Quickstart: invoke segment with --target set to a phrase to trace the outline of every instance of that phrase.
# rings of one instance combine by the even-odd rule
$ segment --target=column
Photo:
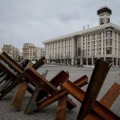
[[[83,60],[84,59],[80,58],[80,65],[83,65]]]

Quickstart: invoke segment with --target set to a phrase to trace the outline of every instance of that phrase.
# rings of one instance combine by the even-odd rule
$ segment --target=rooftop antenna
[[[88,27],[89,29],[89,24],[87,25]]]
[[[83,26],[83,31],[85,28],[85,26]]]

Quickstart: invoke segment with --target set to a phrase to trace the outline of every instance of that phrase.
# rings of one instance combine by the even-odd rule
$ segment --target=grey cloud
[[[40,46],[38,47],[43,46],[43,41],[52,38],[62,35],[66,34],[80,30],[85,26],[87,27],[88,23],[90,27],[98,25],[98,17],[96,13],[96,12],[100,7],[104,5],[104,0],[99,1],[97,0],[67,0],[0,0],[0,43],[1,41],[0,48],[1,48],[3,44],[7,43],[12,44],[17,47],[20,48],[22,47],[23,43],[28,42],[34,43],[35,45]],[[112,20],[112,22],[117,24],[120,25],[120,21],[119,12],[120,1],[116,0],[116,2],[112,0],[108,0],[107,4],[113,11],[113,15],[111,16]]]

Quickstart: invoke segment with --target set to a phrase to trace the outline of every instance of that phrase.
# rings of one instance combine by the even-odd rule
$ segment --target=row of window
[[[93,55],[94,57],[95,53],[95,49],[94,48],[90,50],[91,49],[87,49],[81,50],[79,47],[77,50],[77,55],[79,56],[81,56],[84,55],[82,56],[87,55]],[[112,47],[109,47],[105,48],[98,48],[96,49],[96,53],[97,55],[106,54],[112,54]]]
[[[69,50],[69,52],[59,53],[51,53],[47,54],[46,52],[46,56],[58,58],[65,57],[71,57],[72,56],[70,52]]]
[[[107,38],[111,38],[112,36],[112,31],[110,30],[106,30],[108,31],[104,31],[95,33],[89,35],[85,35],[84,37],[84,34],[81,38],[81,40],[86,41],[84,42],[92,40],[102,39],[106,37]]]

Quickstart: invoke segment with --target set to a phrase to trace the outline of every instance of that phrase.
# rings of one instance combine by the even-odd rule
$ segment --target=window
[[[112,37],[112,31],[110,30],[108,31],[106,31],[106,37],[108,38]]]
[[[118,47],[120,47],[120,41],[118,41]]]
[[[118,35],[118,40],[120,40],[120,32]]]
[[[104,19],[102,18],[100,18],[100,24],[104,24]]]
[[[106,41],[106,45],[109,45],[107,46],[112,45],[112,39],[107,39]]]
[[[78,47],[78,56],[81,56],[81,49],[82,48]]]
[[[107,21],[105,22],[110,23],[110,18],[107,18]]]
[[[106,50],[106,54],[112,54],[112,48],[111,47],[107,47]]]

